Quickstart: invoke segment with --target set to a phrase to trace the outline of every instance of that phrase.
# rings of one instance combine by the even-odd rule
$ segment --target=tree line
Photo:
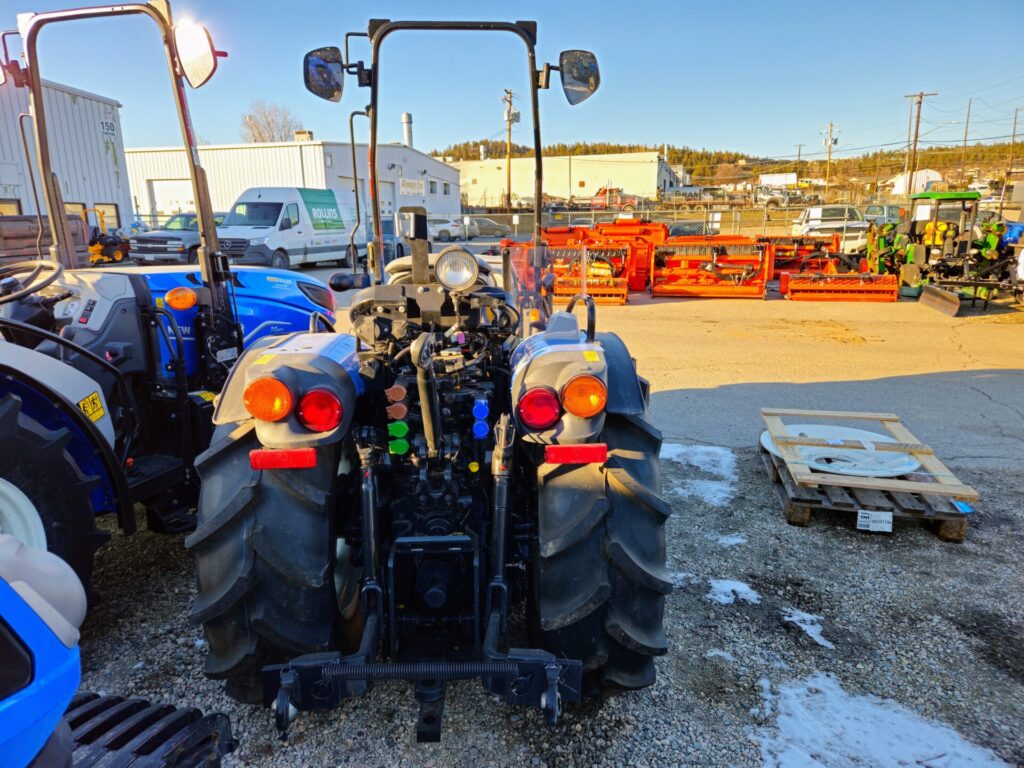
[[[800,178],[825,176],[825,159],[800,160],[760,157],[743,152],[669,145],[667,163],[682,165],[696,184],[727,183],[755,179],[761,173],[796,172]],[[958,145],[918,147],[917,169],[931,168],[947,176],[957,177],[962,163],[967,171],[966,176],[973,177],[972,170],[978,170],[980,174],[997,175],[1003,173],[1013,154],[1010,142],[968,145],[966,152]],[[896,150],[881,150],[850,157],[832,159],[831,175],[836,181],[851,180],[866,183],[885,180],[904,170],[907,150],[901,148]],[[665,145],[606,142],[549,143],[542,148],[543,156],[556,156],[590,154],[594,155],[652,151],[663,152]],[[486,139],[456,143],[430,153],[435,156],[459,161],[480,159],[480,146],[484,146],[488,157],[494,159],[506,157],[506,143],[502,140]],[[512,157],[532,157],[532,146],[512,143]],[[1024,165],[1024,149],[1017,149],[1018,165]]]

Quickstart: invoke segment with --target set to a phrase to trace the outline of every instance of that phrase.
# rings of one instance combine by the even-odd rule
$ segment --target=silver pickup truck
[[[198,260],[199,235],[195,212],[175,214],[158,229],[132,236],[129,243],[131,258],[138,263],[153,263],[158,262],[195,264]],[[215,224],[219,226],[225,217],[226,213],[214,213]]]

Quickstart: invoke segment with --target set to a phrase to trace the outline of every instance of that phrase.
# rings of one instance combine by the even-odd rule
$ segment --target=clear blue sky
[[[341,106],[318,101],[301,86],[301,58],[312,47],[340,43],[344,31],[365,31],[368,18],[534,19],[539,22],[538,57],[553,62],[562,48],[589,48],[597,53],[602,71],[602,88],[586,103],[571,109],[556,89],[541,94],[543,141],[608,140],[741,150],[771,156],[792,156],[802,141],[804,157],[822,153],[821,129],[830,119],[839,125],[838,155],[860,153],[856,148],[906,140],[908,92],[939,91],[939,97],[927,100],[921,131],[926,141],[960,141],[967,96],[975,96],[971,138],[1009,135],[1014,106],[1024,106],[1024,61],[1020,54],[1020,0],[992,0],[981,9],[959,2],[809,2],[804,0],[606,3],[599,0],[496,2],[356,0],[174,0],[175,13],[206,23],[218,47],[230,53],[210,83],[189,95],[196,132],[211,144],[240,141],[240,116],[254,98],[285,104],[319,139],[347,138],[347,112],[365,105],[369,95],[349,78]],[[381,123],[383,140],[400,139],[400,112],[414,113],[416,146],[427,151],[453,142],[502,135],[501,89],[525,93],[525,54],[512,35],[408,34],[390,37],[384,45]],[[45,30],[40,41],[42,76],[120,99],[126,147],[177,144],[179,140],[155,27],[141,18],[71,23]],[[74,0],[4,0],[0,24],[12,28],[16,10],[47,10],[74,4]],[[516,142],[529,143],[526,103],[523,123],[513,135]],[[364,40],[354,44],[369,59]]]

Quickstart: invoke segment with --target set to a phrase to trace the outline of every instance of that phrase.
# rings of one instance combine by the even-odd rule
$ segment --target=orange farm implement
[[[727,235],[708,236],[680,236],[668,238],[653,248],[650,277],[651,296],[672,296],[718,298],[764,298],[769,273],[771,256],[769,247],[748,237]]]
[[[795,301],[895,302],[898,298],[899,286],[898,275],[888,274],[879,275],[867,273],[838,273],[833,266],[821,272],[785,273],[780,274],[780,292],[789,299]]]
[[[770,252],[768,281],[772,280],[784,273],[823,272],[829,265],[838,266],[835,254],[840,253],[840,235],[835,233],[831,235],[804,235],[800,236],[770,235],[757,237],[756,242],[765,244]]]

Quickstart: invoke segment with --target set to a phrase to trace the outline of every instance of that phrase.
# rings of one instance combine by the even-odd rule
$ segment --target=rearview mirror
[[[322,47],[309,52],[304,56],[304,79],[305,87],[313,94],[328,101],[337,102],[341,101],[343,89],[344,67],[341,51],[336,47]]]
[[[569,50],[561,52],[559,60],[559,67],[563,90],[568,101],[572,105],[578,104],[590,97],[598,89],[600,82],[600,76],[598,64],[596,57],[592,52],[580,50]]]
[[[174,41],[181,69],[185,77],[193,88],[199,88],[211,78],[217,67],[217,56],[209,32],[202,26],[186,20],[174,25]]]

